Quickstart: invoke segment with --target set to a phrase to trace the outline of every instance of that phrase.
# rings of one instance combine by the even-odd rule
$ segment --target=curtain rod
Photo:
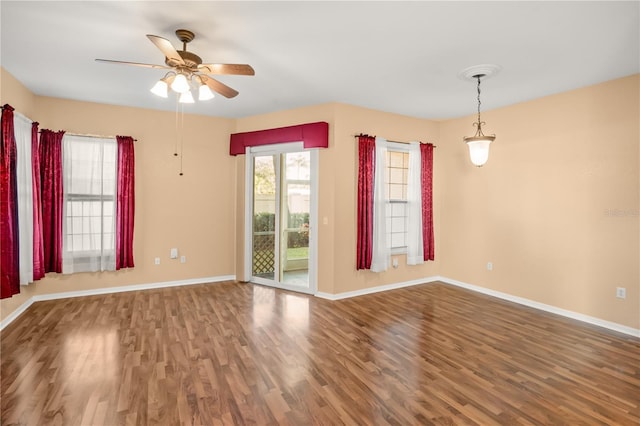
[[[114,139],[116,137],[114,136],[108,136],[89,134],[83,134],[79,133],[67,132],[64,133],[73,136],[91,137],[94,138]],[[16,114],[25,118],[30,121],[34,122],[36,122],[18,111],[17,112],[14,108],[14,114]],[[3,104],[0,108],[0,109],[4,110],[4,106]],[[133,141],[137,141],[137,139],[133,139]],[[43,131],[41,130],[38,132],[40,133]]]
[[[76,136],[87,137],[92,138],[113,139],[115,139],[115,136],[96,135],[94,134],[85,134],[70,132],[65,131],[65,135]],[[137,139],[133,139],[133,141],[137,141]],[[38,132],[40,133],[43,131],[41,130]]]
[[[391,140],[387,140],[387,142],[396,143],[406,144],[410,144],[412,142],[404,141],[399,141]],[[354,134],[353,137],[365,136],[369,136],[365,134],[360,133],[362,134]],[[420,142],[420,141],[417,143],[422,144],[430,144],[427,142]],[[432,144],[435,149],[437,146],[433,144]]]
[[[35,121],[18,111],[17,112],[14,108],[14,115],[20,116],[21,117],[32,122],[32,123],[35,122]],[[2,105],[1,107],[0,105],[0,110],[4,110],[4,105]]]

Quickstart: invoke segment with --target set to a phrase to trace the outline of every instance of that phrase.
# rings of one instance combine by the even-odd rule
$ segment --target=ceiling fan
[[[215,63],[205,64],[199,56],[192,52],[187,51],[187,44],[195,38],[195,34],[191,30],[179,29],[174,32],[183,45],[183,50],[176,50],[169,40],[155,35],[146,35],[165,56],[165,65],[150,64],[102,59],[96,59],[97,62],[130,65],[150,68],[171,70],[150,90],[160,96],[167,97],[168,87],[181,95],[180,102],[193,103],[193,98],[190,92],[191,83],[199,85],[200,100],[205,100],[213,97],[212,90],[228,98],[232,98],[238,95],[237,91],[210,76],[211,75],[255,75],[254,69],[250,65],[244,64],[219,64]]]

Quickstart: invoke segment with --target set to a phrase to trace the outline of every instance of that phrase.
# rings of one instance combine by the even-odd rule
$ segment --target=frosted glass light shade
[[[188,91],[181,93],[179,100],[180,103],[194,103],[194,99],[190,91],[186,90]]]
[[[168,96],[168,86],[166,82],[164,79],[160,79],[150,90],[151,92],[156,95],[165,98],[169,97]]]
[[[466,142],[469,148],[469,152],[471,161],[474,165],[480,167],[484,165],[487,161],[489,156],[489,148],[491,143],[496,137],[474,137],[472,138],[467,138]]]
[[[188,91],[189,91],[190,86],[188,81],[185,75],[183,74],[177,74],[173,82],[171,84],[171,89],[176,92],[179,93],[184,93]]]
[[[214,94],[207,85],[203,84],[199,86],[199,94],[198,98],[200,101],[209,100],[213,98],[214,98]]]

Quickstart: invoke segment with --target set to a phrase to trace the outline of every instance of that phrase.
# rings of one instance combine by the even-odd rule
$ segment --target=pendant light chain
[[[477,112],[478,110],[478,123],[482,122],[481,121],[480,111],[481,109],[481,96],[480,98],[481,92],[481,87],[480,89],[481,79],[479,75],[477,77],[476,75],[477,81],[477,93],[478,107]]]
[[[478,120],[476,124],[477,128],[476,136],[485,136],[482,131],[482,124],[484,124],[481,120],[481,87],[480,89],[481,79],[482,75],[476,75],[477,83],[477,96],[478,106],[477,110],[478,114]]]

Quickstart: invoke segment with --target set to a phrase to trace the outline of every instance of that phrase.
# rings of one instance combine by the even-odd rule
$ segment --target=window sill
[[[401,247],[403,248],[392,248],[391,251],[391,255],[406,255],[407,253],[407,248],[405,247]]]

